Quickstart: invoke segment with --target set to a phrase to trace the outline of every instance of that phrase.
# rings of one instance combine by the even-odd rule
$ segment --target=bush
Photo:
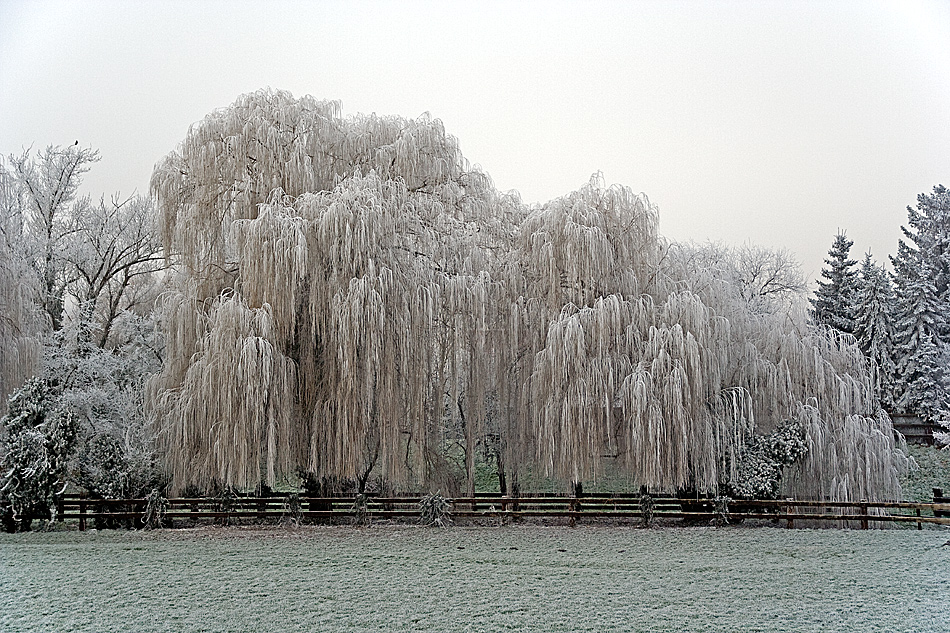
[[[105,433],[92,436],[80,449],[78,471],[75,479],[77,484],[89,491],[94,497],[111,498],[124,497],[127,493],[128,466],[119,439]]]
[[[166,514],[169,507],[169,503],[167,499],[161,495],[158,489],[153,489],[146,498],[146,506],[144,515],[142,519],[144,529],[158,529],[164,526]]]
[[[289,520],[294,527],[298,527],[301,525],[303,516],[303,511],[299,493],[293,492],[287,495],[284,507],[284,511]]]
[[[639,503],[641,512],[641,519],[643,527],[648,528],[652,527],[654,519],[654,501],[652,496],[644,490],[641,494]]]
[[[447,524],[451,524],[451,502],[439,493],[424,496],[419,502],[420,512],[420,524],[428,526],[436,525],[444,528]]]
[[[355,496],[355,499],[351,509],[354,513],[354,524],[358,526],[365,526],[369,524],[368,499],[365,494],[360,493]]]
[[[54,384],[33,377],[11,396],[8,402],[8,412],[0,421],[0,513],[6,531],[25,531],[30,529],[34,519],[52,520],[54,514],[55,496],[65,488],[67,463],[76,439],[76,423],[73,414],[63,407],[59,399],[60,393]]]
[[[730,497],[750,499],[774,499],[778,497],[784,468],[795,463],[807,453],[808,447],[803,426],[793,421],[786,421],[779,429],[765,436],[752,436],[744,446],[736,466],[736,476],[733,481],[725,482],[722,487]]]
[[[88,437],[79,450],[71,479],[79,486],[86,489],[93,497],[110,499],[123,498],[140,498],[146,496],[153,489],[165,489],[167,483],[166,478],[161,472],[153,455],[136,451],[110,432],[102,432]]]

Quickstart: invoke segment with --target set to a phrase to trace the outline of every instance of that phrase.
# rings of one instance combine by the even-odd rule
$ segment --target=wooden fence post
[[[794,526],[794,520],[791,516],[792,512],[792,507],[791,503],[786,503],[785,508],[785,512],[787,516],[787,523],[786,525],[787,529],[792,529]],[[786,502],[791,502],[793,498],[786,498]]]
[[[917,517],[921,517],[921,510],[918,506],[916,509],[916,515]],[[918,521],[916,525],[918,530],[922,530],[922,522]]]
[[[859,505],[861,512],[862,517],[861,522],[861,529],[865,530],[869,529],[869,522],[867,518],[868,512],[868,503],[867,499],[860,499]]]

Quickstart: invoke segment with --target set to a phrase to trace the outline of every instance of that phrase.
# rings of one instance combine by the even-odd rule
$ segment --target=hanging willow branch
[[[159,201],[166,252],[178,262],[163,306],[169,356],[162,374],[151,383],[149,401],[176,484],[252,486],[305,472],[318,479],[366,479],[372,472],[392,486],[473,491],[477,445],[487,436],[498,437],[498,461],[512,478],[548,475],[566,482],[590,480],[610,469],[653,491],[694,490],[713,493],[736,478],[740,453],[753,436],[768,434],[790,419],[804,429],[809,451],[783,477],[788,494],[844,499],[895,497],[903,455],[895,445],[888,418],[875,409],[868,369],[853,341],[808,326],[795,267],[782,253],[667,243],[657,234],[658,214],[647,198],[623,187],[605,187],[598,174],[577,191],[543,205],[528,208],[513,194],[500,194],[487,176],[469,165],[438,119],[341,115],[340,104],[266,90],[244,96],[192,127],[179,149],[156,167],[151,188]],[[464,453],[456,462],[447,446]]]

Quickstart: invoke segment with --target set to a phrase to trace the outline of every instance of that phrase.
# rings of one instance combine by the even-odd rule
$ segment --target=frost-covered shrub
[[[419,502],[420,512],[420,523],[429,526],[436,525],[444,528],[447,524],[451,524],[451,502],[439,493],[424,496]]]
[[[69,472],[71,481],[95,496],[104,498],[145,497],[152,488],[164,489],[165,480],[154,451],[152,430],[145,415],[143,389],[146,378],[160,368],[161,344],[150,320],[127,313],[116,319],[113,329],[114,348],[106,349],[95,346],[83,337],[81,324],[72,324],[52,336],[43,358],[43,376],[62,387],[62,404],[74,413],[78,435],[75,453],[71,457]]]
[[[639,503],[640,505],[642,524],[644,527],[649,528],[652,526],[654,517],[654,501],[651,495],[644,491],[641,495]]]
[[[303,509],[299,493],[294,492],[289,494],[288,493],[284,506],[284,513],[287,518],[294,527],[298,527],[301,525],[303,517]]]
[[[239,498],[238,491],[233,487],[229,485],[221,485],[216,483],[213,494],[214,498],[214,511],[220,513],[225,513],[225,516],[219,518],[220,523],[226,526],[231,524],[231,518],[226,514],[235,510],[238,504]]]
[[[143,527],[146,529],[158,529],[163,527],[167,511],[169,507],[168,499],[161,495],[158,489],[153,489],[146,497],[146,505],[144,514],[142,518]]]
[[[0,421],[0,511],[6,531],[28,531],[34,519],[53,519],[54,496],[65,487],[67,462],[76,438],[76,422],[71,412],[62,405],[61,395],[56,386],[37,378],[31,378],[9,398],[7,414]]]
[[[360,493],[356,495],[352,508],[351,508],[354,513],[354,524],[360,526],[365,526],[369,523],[368,500],[367,495]]]
[[[106,498],[117,498],[122,497],[127,488],[126,483],[128,472],[128,467],[120,441],[112,435],[101,433],[91,437],[80,450],[78,458],[79,464],[76,482],[95,496],[100,496]]]
[[[734,480],[726,483],[724,487],[730,496],[750,499],[773,499],[778,497],[784,468],[793,464],[804,456],[808,450],[804,429],[801,425],[793,421],[788,421],[775,431],[765,436],[757,435],[751,436],[742,449],[736,467],[736,475]]]
[[[88,491],[92,496],[109,499],[124,498],[141,498],[154,488],[165,489],[165,478],[151,454],[143,454],[126,445],[123,440],[107,432],[102,432],[85,438],[74,459],[77,465],[72,471],[70,478],[74,483]]]
[[[729,504],[730,498],[725,496],[718,496],[713,501],[713,507],[715,516],[712,520],[713,525],[723,526],[728,524]]]

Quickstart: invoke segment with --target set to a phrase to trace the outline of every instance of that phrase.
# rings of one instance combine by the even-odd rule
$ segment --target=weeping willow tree
[[[0,235],[0,402],[5,402],[8,396],[36,371],[41,353],[40,335],[44,330],[42,318],[36,310],[29,292],[30,285],[24,281],[31,276],[31,272],[6,241]]]
[[[41,350],[40,335],[45,329],[42,316],[36,308],[32,292],[39,281],[30,267],[23,245],[25,219],[19,210],[17,184],[12,176],[0,164],[0,401],[5,403],[8,396],[34,373],[39,363]]]
[[[529,208],[514,194],[499,193],[486,175],[469,165],[437,119],[342,115],[339,104],[266,90],[244,96],[193,126],[181,146],[156,167],[151,186],[160,206],[164,247],[173,264],[164,310],[168,357],[163,372],[150,385],[150,402],[176,486],[220,482],[247,488],[302,472],[318,477],[366,478],[372,472],[395,485],[452,489],[447,445],[460,446],[469,491],[473,490],[476,446],[489,434],[498,437],[504,465],[514,478],[531,471],[567,482],[595,479],[609,466],[650,489],[716,491],[734,479],[749,439],[793,421],[803,429],[810,449],[785,479],[790,494],[846,499],[895,496],[901,458],[887,420],[875,407],[863,358],[852,341],[809,327],[796,289],[777,286],[768,261],[722,247],[667,244],[657,233],[657,212],[645,197],[593,178],[587,186],[549,203]]]

